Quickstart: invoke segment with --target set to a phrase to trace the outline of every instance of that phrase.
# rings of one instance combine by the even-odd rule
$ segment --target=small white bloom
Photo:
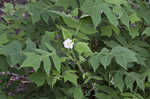
[[[69,39],[66,39],[63,43],[65,48],[72,49],[74,44],[74,42],[72,42],[72,40],[68,38]]]
[[[24,13],[21,15],[24,17],[27,15]]]

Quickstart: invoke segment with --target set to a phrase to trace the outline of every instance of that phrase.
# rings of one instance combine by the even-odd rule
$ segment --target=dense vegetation
[[[70,0],[1,0],[0,3],[1,8],[0,9],[0,99],[150,99],[150,37],[150,2],[145,0]]]

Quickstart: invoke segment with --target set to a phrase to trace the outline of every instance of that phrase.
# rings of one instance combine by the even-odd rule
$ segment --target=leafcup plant
[[[0,99],[75,99],[150,99],[149,90],[150,92],[150,46],[150,5],[148,1],[142,0],[36,0],[29,0],[22,4],[16,0],[8,1],[2,0],[0,22],[0,73]]]

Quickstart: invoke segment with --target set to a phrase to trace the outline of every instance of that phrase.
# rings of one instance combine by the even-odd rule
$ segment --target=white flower
[[[65,48],[72,49],[74,44],[74,42],[72,42],[72,40],[68,38],[69,39],[66,39],[63,43]]]

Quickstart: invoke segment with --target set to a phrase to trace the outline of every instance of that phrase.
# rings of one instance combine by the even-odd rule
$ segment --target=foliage
[[[150,12],[150,6],[149,1],[143,0],[36,0],[29,0],[22,4],[18,3],[17,0],[10,0],[10,2],[0,2],[4,6],[0,8],[2,13],[0,16],[0,87],[0,99],[49,99],[53,96],[53,99],[150,99],[150,68],[149,64],[150,54],[150,18],[149,20]],[[63,42],[68,39],[73,41],[71,41],[73,47],[68,48],[64,47]],[[66,42],[66,46],[70,46],[70,42]]]

